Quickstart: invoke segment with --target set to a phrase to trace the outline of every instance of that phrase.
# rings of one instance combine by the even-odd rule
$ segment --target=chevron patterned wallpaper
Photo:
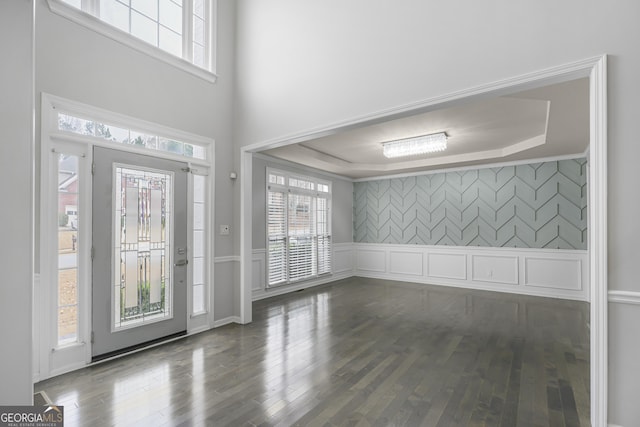
[[[567,249],[587,249],[587,160],[581,158],[541,163],[434,174],[354,183],[354,242],[377,243]]]

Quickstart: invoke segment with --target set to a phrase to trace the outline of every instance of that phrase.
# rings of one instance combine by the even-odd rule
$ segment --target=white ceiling
[[[454,167],[582,154],[589,145],[589,81],[585,78],[517,93],[511,95],[480,100],[349,130],[300,143],[263,151],[267,155],[355,179]],[[447,151],[397,159],[386,159],[382,153],[382,142],[444,131],[449,135]]]

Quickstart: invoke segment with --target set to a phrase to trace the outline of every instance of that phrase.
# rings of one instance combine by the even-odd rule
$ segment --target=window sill
[[[134,49],[146,55],[159,60],[206,81],[212,83],[216,82],[217,76],[214,72],[198,67],[187,61],[162,50],[108,24],[95,17],[63,3],[59,0],[47,0],[48,6],[52,12],[98,33],[117,42]]]

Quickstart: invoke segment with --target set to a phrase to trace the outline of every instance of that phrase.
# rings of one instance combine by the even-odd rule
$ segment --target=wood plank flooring
[[[254,322],[248,325],[230,325],[38,383],[34,391],[44,391],[54,403],[65,406],[66,426],[139,425],[161,426],[190,425],[269,426],[273,425],[334,426],[589,426],[589,309],[586,303],[352,277],[332,284],[254,303]]]

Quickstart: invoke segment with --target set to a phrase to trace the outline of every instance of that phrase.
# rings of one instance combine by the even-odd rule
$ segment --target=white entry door
[[[186,163],[97,147],[94,150],[93,198],[92,206],[93,214],[92,234],[93,244],[92,299],[92,359],[98,360],[161,340],[186,333],[187,325],[187,252],[188,214],[187,193],[188,171]]]

